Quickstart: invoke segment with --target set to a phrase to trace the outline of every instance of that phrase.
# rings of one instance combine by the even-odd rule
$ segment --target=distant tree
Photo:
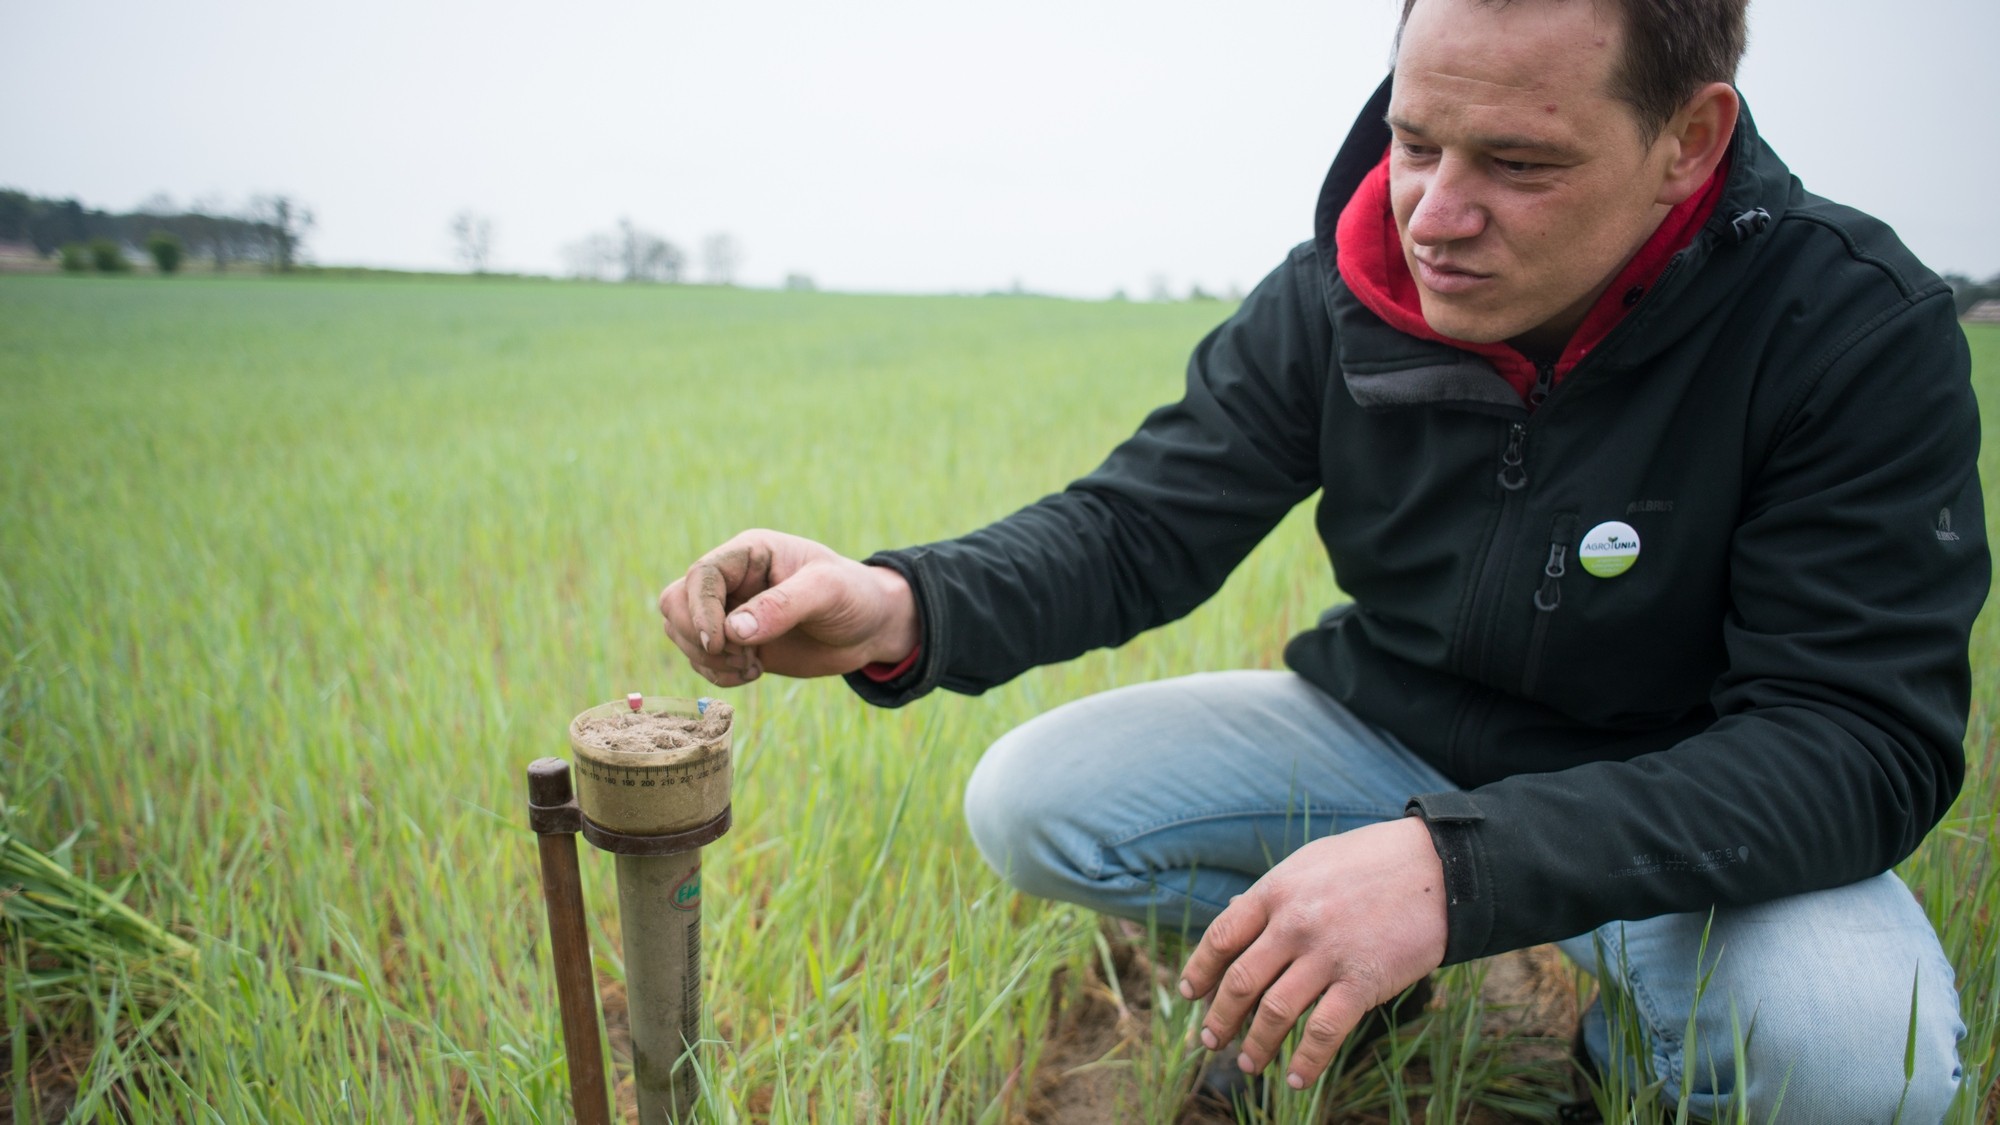
[[[91,236],[86,223],[85,213],[80,203],[74,198],[60,201],[44,201],[44,205],[36,209],[29,219],[29,240],[40,254],[47,256],[66,243],[86,243]]]
[[[231,260],[239,256],[235,251],[235,245],[240,239],[232,234],[233,228],[241,225],[241,221],[227,215],[227,202],[218,194],[193,201],[184,220],[187,240],[191,247],[199,248],[211,261],[216,272],[224,271]]]
[[[619,222],[618,252],[625,282],[650,281],[676,283],[680,281],[685,260],[683,252],[674,244],[655,234],[637,228],[629,219],[621,218]]]
[[[562,252],[566,272],[571,276],[583,279],[603,281],[615,276],[620,254],[617,241],[607,234],[596,232],[565,246]]]
[[[61,269],[67,272],[80,273],[89,268],[89,255],[85,245],[77,242],[70,242],[61,245],[59,258]]]
[[[161,274],[170,275],[176,272],[182,263],[184,248],[181,238],[170,231],[157,230],[147,237],[146,248]]]
[[[0,190],[0,241],[11,242],[29,242],[29,221],[34,209],[34,201],[27,193],[16,190]]]
[[[740,259],[740,248],[734,237],[724,231],[708,235],[703,242],[703,257],[706,279],[710,284],[723,285],[733,284]]]
[[[1149,300],[1156,302],[1169,302],[1174,300],[1166,275],[1162,273],[1154,273],[1149,280]]]
[[[801,292],[811,292],[817,289],[814,279],[810,275],[800,272],[792,272],[787,274],[784,280],[784,289],[788,291]]]
[[[684,276],[686,260],[684,254],[678,246],[663,239],[657,239],[647,246],[643,261],[643,274],[650,279],[671,284],[680,282]]]
[[[311,217],[294,206],[288,208],[287,227],[273,226],[274,210],[262,199],[242,213],[231,212],[223,200],[213,197],[193,203],[184,211],[165,193],[155,193],[130,214],[85,208],[78,200],[36,197],[20,191],[0,190],[0,241],[27,241],[44,257],[55,255],[60,247],[75,243],[87,264],[92,241],[106,239],[131,256],[147,251],[151,235],[164,231],[180,240],[183,263],[189,256],[207,256],[221,269],[232,259],[278,263],[283,245],[277,235],[286,228],[292,232],[291,251],[295,256]]]
[[[492,241],[492,221],[487,217],[480,215],[469,209],[463,209],[453,217],[450,228],[457,257],[469,272],[480,275],[486,272]]]
[[[678,246],[621,218],[615,233],[595,232],[567,245],[563,251],[566,272],[575,277],[597,280],[618,279],[629,282],[653,282],[676,283],[682,280],[685,268],[685,256]]]
[[[316,222],[313,213],[286,195],[269,195],[252,198],[248,216],[263,235],[266,245],[266,258],[280,273],[292,270],[302,253],[305,236]]]
[[[120,245],[114,239],[99,237],[91,240],[88,245],[88,249],[92,263],[99,272],[110,273],[118,273],[130,271],[131,264]]]

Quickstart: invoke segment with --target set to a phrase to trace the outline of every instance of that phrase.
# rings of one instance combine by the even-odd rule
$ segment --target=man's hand
[[[906,581],[893,569],[860,565],[813,541],[772,531],[745,531],[702,557],[659,595],[666,633],[701,674],[720,687],[740,686],[767,671],[801,677],[848,673],[874,662],[900,662],[920,641],[913,596]]]
[[[1180,992],[1189,1000],[1215,995],[1200,1032],[1204,1046],[1213,1051],[1230,1041],[1248,1014],[1256,1012],[1237,1064],[1250,1073],[1271,1063],[1285,1035],[1311,1009],[1303,1038],[1289,1064],[1287,1082],[1296,1090],[1318,1079],[1343,1041],[1369,1009],[1389,1001],[1441,964],[1446,949],[1447,925],[1442,868],[1423,821],[1412,817],[1359,828],[1309,843],[1270,870],[1212,922],[1184,970]]]

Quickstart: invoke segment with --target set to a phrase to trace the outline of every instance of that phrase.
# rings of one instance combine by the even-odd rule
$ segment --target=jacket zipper
[[[1549,627],[1561,602],[1561,580],[1566,573],[1576,517],[1573,513],[1559,514],[1555,522],[1548,554],[1543,569],[1543,578],[1533,597],[1536,614],[1524,664],[1521,691],[1522,696],[1531,696],[1538,682],[1542,655]]]
[[[1527,485],[1527,477],[1524,465],[1524,458],[1527,428],[1525,423],[1517,422],[1511,425],[1508,441],[1502,456],[1498,479],[1503,489],[1510,493],[1518,491]]]
[[[1517,500],[1529,482],[1525,464],[1529,421],[1512,422],[1497,478],[1503,490],[1502,508],[1478,576],[1468,621],[1461,635],[1466,639],[1461,663],[1468,677],[1485,681],[1497,622],[1493,620],[1498,589],[1504,582],[1504,572],[1513,555],[1511,541],[1521,505]],[[1553,563],[1566,570],[1568,529],[1573,529],[1574,513],[1557,517],[1558,539],[1566,546],[1562,559],[1545,562],[1543,586],[1554,601],[1548,611],[1538,611],[1523,675],[1524,694],[1538,676],[1538,664],[1549,621],[1560,599],[1559,574],[1552,579],[1546,572]],[[1530,411],[1544,403],[1554,391],[1555,363],[1536,363],[1537,378],[1528,395]],[[1468,713],[1454,727],[1446,750],[1448,761],[1460,762],[1464,745],[1477,737],[1477,726]],[[1662,273],[1662,280],[1672,274],[1680,261],[1677,255]]]
[[[1467,674],[1473,678],[1484,678],[1492,629],[1494,592],[1502,582],[1514,529],[1522,503],[1520,498],[1528,482],[1525,466],[1525,455],[1528,427],[1526,422],[1513,422],[1510,427],[1497,478],[1502,488],[1501,509],[1474,587],[1474,598],[1463,635],[1466,641],[1463,661]]]
[[[1537,380],[1529,392],[1527,400],[1531,410],[1540,406],[1548,397],[1553,387],[1556,365],[1552,362],[1537,363]]]

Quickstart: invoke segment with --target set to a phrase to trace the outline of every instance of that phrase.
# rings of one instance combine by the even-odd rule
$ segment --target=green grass
[[[629,690],[688,695],[704,690],[660,635],[653,597],[695,555],[743,526],[780,526],[851,552],[954,535],[1087,472],[1151,405],[1175,395],[1188,349],[1226,307],[798,294],[515,282],[190,278],[0,278],[0,829],[42,846],[107,884],[138,876],[125,900],[196,946],[184,993],[141,1005],[112,963],[61,990],[35,991],[17,950],[7,958],[5,1093],[19,1111],[97,1092],[84,1117],[232,1121],[562,1121],[567,1099],[522,771],[531,758],[560,751],[571,714]],[[1056,1002],[1102,958],[1092,917],[1004,892],[974,854],[958,815],[962,779],[992,737],[1051,704],[1112,685],[1205,668],[1275,665],[1282,642],[1337,596],[1302,511],[1188,622],[973,699],[945,696],[893,713],[861,706],[838,683],[772,680],[730,695],[741,710],[734,829],[705,859],[709,1111],[716,1120],[998,1121],[1024,1112]],[[1969,1023],[1967,1123],[1993,1078],[2000,1003],[1992,913],[2000,895],[1991,753],[1999,643],[1989,619],[1978,634],[1973,783],[1952,818],[1906,868],[1957,964]],[[1499,1046],[1479,1041],[1468,995],[1415,1044],[1437,1072],[1426,1082],[1361,1073],[1314,1096],[1389,1116],[1407,1093],[1552,1113]],[[1174,1043],[1188,1008],[1159,994],[1154,1028],[1126,1060],[1158,1090],[1184,1075]],[[611,861],[584,849],[599,967],[617,976]],[[2000,329],[1972,332],[1985,385],[2000,382]]]

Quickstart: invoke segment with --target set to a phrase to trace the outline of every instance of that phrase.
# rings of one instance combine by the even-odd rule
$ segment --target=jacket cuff
[[[1490,872],[1476,834],[1476,825],[1485,818],[1477,800],[1471,793],[1455,790],[1414,796],[1406,806],[1405,815],[1419,816],[1425,821],[1444,873],[1448,930],[1444,966],[1470,961],[1484,955],[1494,927],[1494,896]]]
[[[925,696],[938,686],[943,674],[944,651],[948,635],[946,614],[942,603],[934,598],[934,584],[927,582],[928,554],[921,547],[876,553],[863,561],[865,565],[887,567],[902,575],[911,588],[918,617],[918,649],[913,666],[902,674],[886,682],[874,681],[861,671],[847,673],[844,678],[849,687],[866,702],[881,707],[898,708]]]

